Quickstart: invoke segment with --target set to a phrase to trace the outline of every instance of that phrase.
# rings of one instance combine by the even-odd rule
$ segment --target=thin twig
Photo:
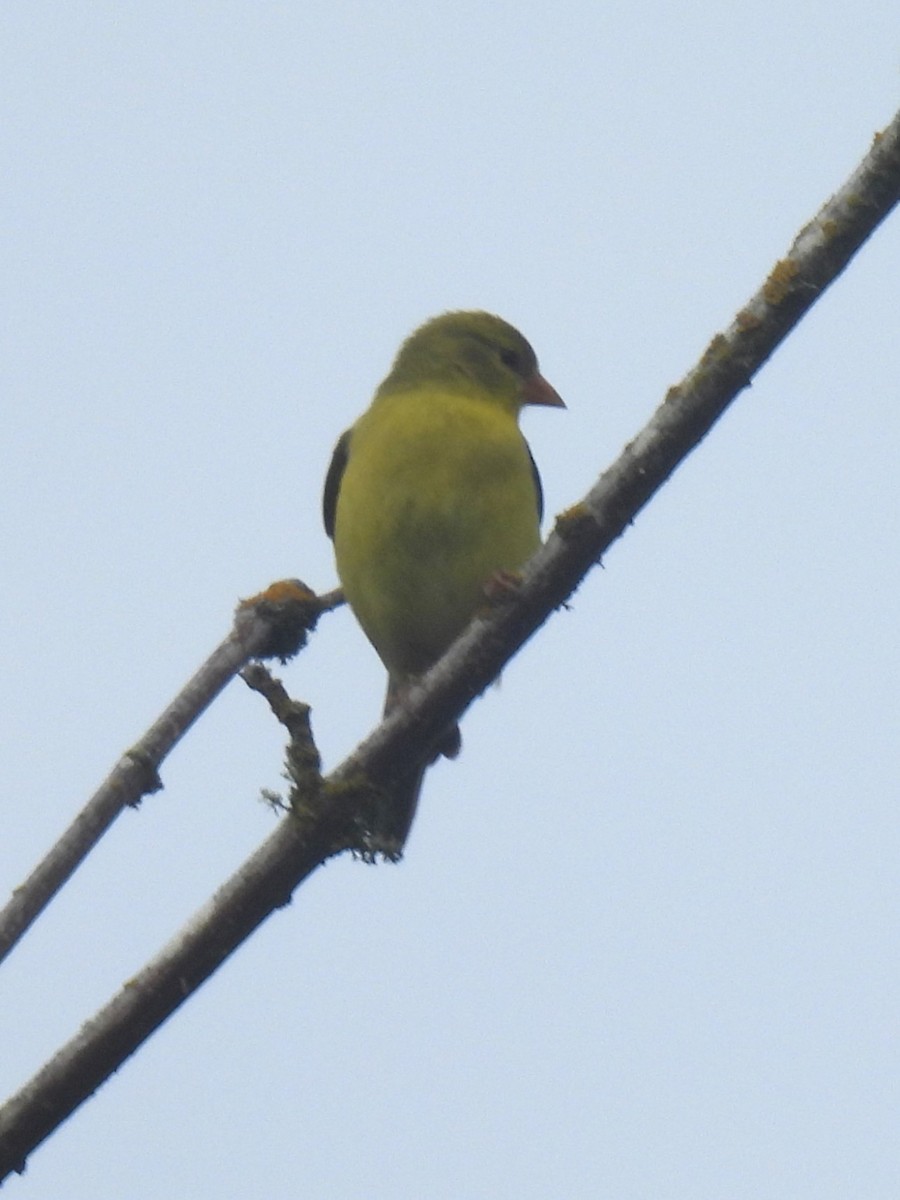
[[[300,649],[320,614],[343,603],[340,590],[318,597],[306,586],[293,579],[274,584],[259,595],[241,603],[236,612],[232,630],[139,741],[126,751],[74,821],[21,885],[16,888],[0,915],[0,963],[125,808],[138,806],[143,797],[161,789],[160,766],[175,745],[221,691],[250,659],[258,657],[289,657]]]

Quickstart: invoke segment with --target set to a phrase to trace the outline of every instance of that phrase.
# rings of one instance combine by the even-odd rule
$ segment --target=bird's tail
[[[458,725],[454,724],[444,731],[424,761],[410,762],[409,770],[402,771],[392,789],[390,816],[386,823],[385,834],[401,848],[405,843],[415,816],[422,784],[426,770],[440,757],[456,758],[461,749],[461,735]],[[390,676],[384,711],[386,716],[401,704],[411,681]]]

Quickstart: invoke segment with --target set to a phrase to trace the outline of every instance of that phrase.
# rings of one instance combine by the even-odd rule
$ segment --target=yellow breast
[[[336,508],[334,542],[338,571],[348,602],[392,675],[420,674],[440,656],[484,602],[483,586],[497,570],[517,570],[540,545],[538,503],[531,459],[513,412],[476,397],[415,389],[379,399],[354,426]]]

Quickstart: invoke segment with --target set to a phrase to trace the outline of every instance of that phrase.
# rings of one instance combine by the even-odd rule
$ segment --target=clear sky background
[[[14,1200],[295,1199],[895,1200],[900,1191],[900,856],[897,446],[900,441],[900,216],[894,216],[588,581],[466,718],[463,757],[433,769],[403,865],[371,867],[341,859],[322,870],[7,1183]],[[0,889],[12,889],[229,627],[234,602],[287,575],[327,590],[336,580],[320,517],[320,487],[334,441],[364,406],[408,330],[449,307],[487,307],[522,328],[570,410],[528,412],[523,425],[543,473],[549,517],[580,497],[862,156],[899,101],[900,21],[896,0],[833,4],[448,2],[9,3],[0,15],[2,334]],[[169,938],[273,827],[259,789],[280,786],[282,735],[260,699],[236,682],[164,765],[165,790],[125,815],[0,971],[0,1093],[12,1092]],[[326,766],[341,761],[378,718],[384,673],[346,610],[324,619],[307,652],[280,673],[293,694],[309,701]]]

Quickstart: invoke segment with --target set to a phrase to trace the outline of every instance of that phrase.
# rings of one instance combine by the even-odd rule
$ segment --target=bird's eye
[[[517,352],[511,349],[502,349],[500,352],[500,358],[504,365],[515,371],[521,370],[521,362],[520,357]]]

